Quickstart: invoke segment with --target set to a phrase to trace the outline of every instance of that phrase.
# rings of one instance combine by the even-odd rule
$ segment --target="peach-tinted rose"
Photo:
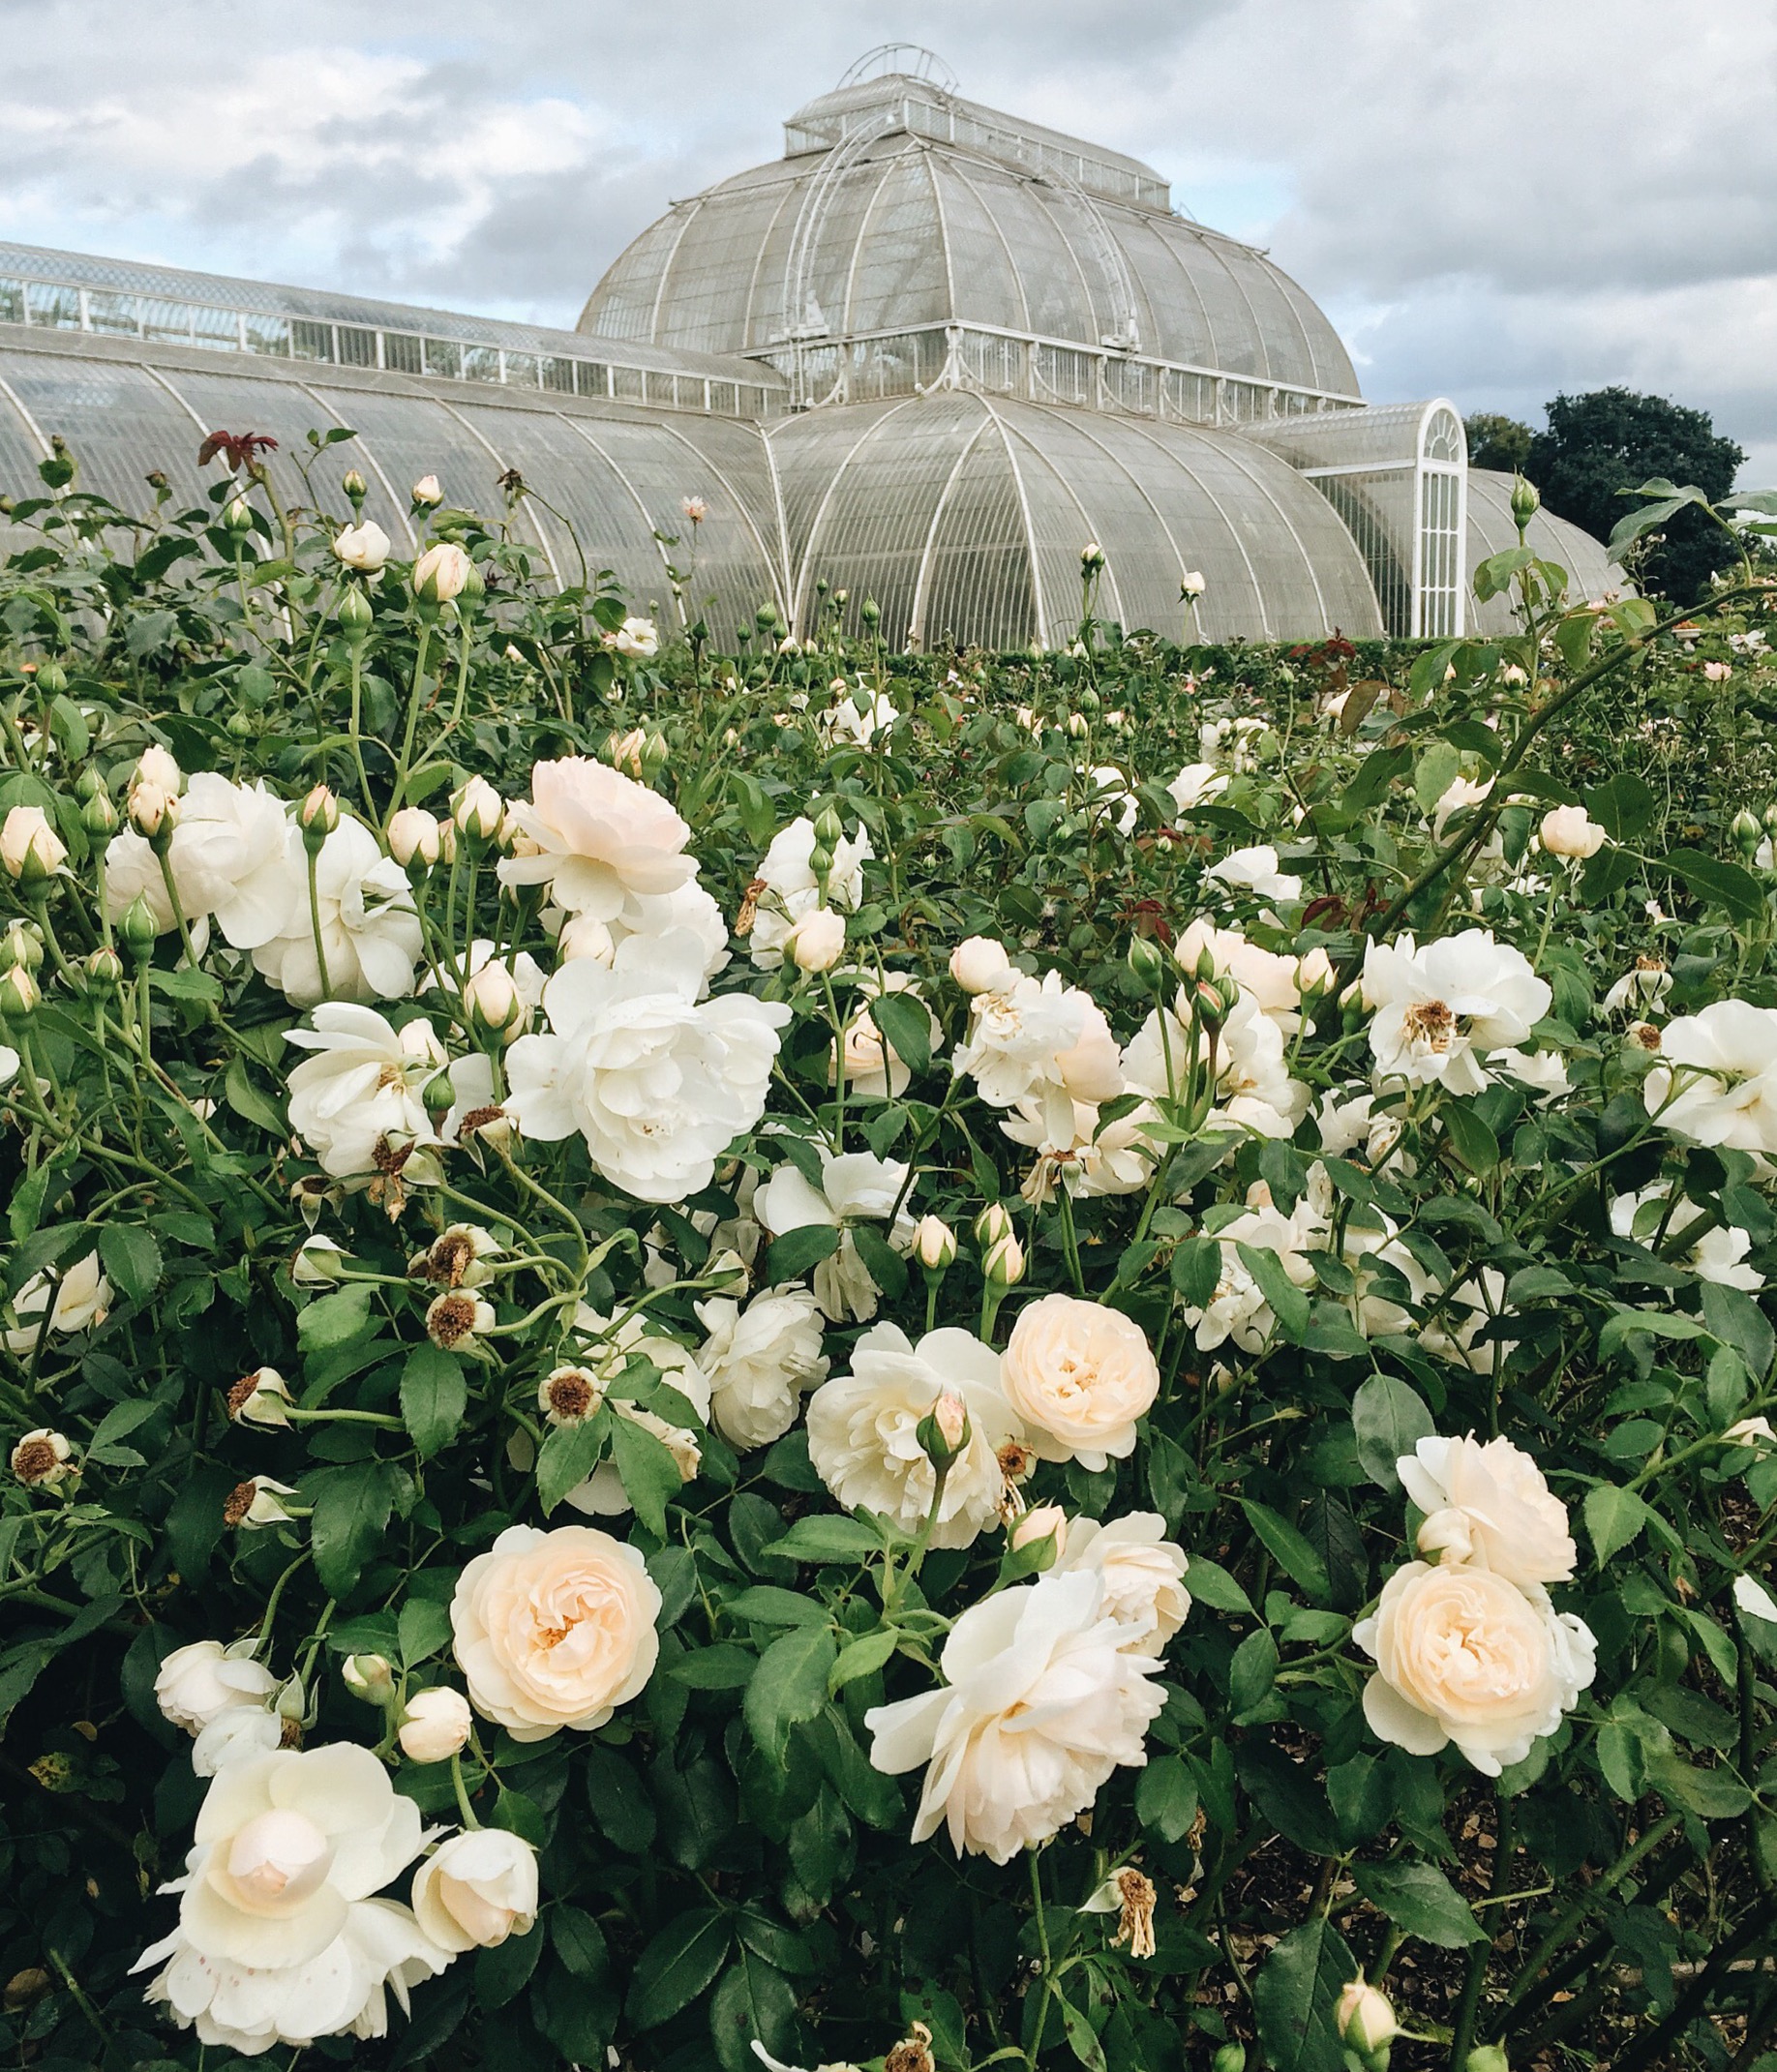
[[[1150,1409],[1160,1390],[1160,1371],[1143,1331],[1130,1318],[1100,1305],[1057,1292],[1031,1304],[1018,1317],[1005,1356],[1002,1384],[1008,1400],[1029,1429],[1039,1456],[1053,1460],[1075,1458],[1092,1471],[1103,1468],[1109,1457],[1127,1457],[1134,1449],[1137,1420]]]

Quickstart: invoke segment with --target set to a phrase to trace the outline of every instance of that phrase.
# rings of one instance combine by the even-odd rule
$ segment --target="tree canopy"
[[[1533,433],[1530,427],[1502,413],[1478,412],[1464,420],[1470,464],[1474,467],[1504,472],[1523,472],[1528,461]]]

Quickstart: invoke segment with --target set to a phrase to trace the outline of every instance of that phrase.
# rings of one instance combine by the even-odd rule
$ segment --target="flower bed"
[[[1777,1085],[1765,585],[1750,565],[1686,622],[1640,599],[1570,606],[1554,571],[1519,553],[1483,574],[1521,601],[1521,637],[1424,648],[1187,649],[1095,623],[1066,655],[908,659],[840,634],[841,595],[800,645],[765,610],[741,655],[659,637],[607,590],[545,588],[508,527],[414,495],[423,552],[400,561],[376,526],[289,507],[252,441],[207,509],[130,526],[52,460],[0,581],[4,1263],[6,2023],[31,2066],[223,2065],[268,2052],[382,2065],[1273,2067],[1755,2064],[1777,2017],[1767,1970],[1777,1865],[1772,1268]]]

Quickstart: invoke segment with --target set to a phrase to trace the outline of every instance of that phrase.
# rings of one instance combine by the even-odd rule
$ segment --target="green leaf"
[[[1141,1824],[1170,1844],[1177,1844],[1189,1833],[1198,1812],[1199,1796],[1193,1775],[1179,1755],[1167,1754],[1151,1758],[1141,1772],[1136,1786],[1135,1812]]]
[[[1409,1384],[1392,1375],[1374,1374],[1361,1385],[1353,1397],[1352,1418],[1360,1462],[1371,1481],[1392,1493],[1401,1487],[1397,1459],[1411,1456],[1420,1440],[1435,1432],[1435,1421],[1421,1396]]]
[[[1718,907],[1733,920],[1747,924],[1761,920],[1766,912],[1765,895],[1760,881],[1741,865],[1688,848],[1672,851],[1665,860],[1668,868],[1682,880],[1687,889],[1703,904]]]
[[[1345,2054],[1335,2025],[1335,2010],[1343,1986],[1358,1973],[1357,1962],[1336,1928],[1322,1917],[1292,1930],[1275,1947],[1251,1985],[1258,2032],[1270,2072],[1346,2072]]]
[[[153,1398],[129,1398],[114,1405],[105,1415],[94,1432],[87,1450],[87,1458],[113,1464],[140,1465],[142,1456],[118,1444],[122,1438],[151,1418],[159,1406]]]
[[[1705,1280],[1702,1285],[1702,1309],[1709,1334],[1740,1354],[1754,1379],[1761,1382],[1769,1375],[1777,1350],[1777,1336],[1756,1300],[1739,1288]]]
[[[1671,1311],[1624,1308],[1615,1312],[1605,1323],[1598,1339],[1598,1357],[1601,1363],[1609,1361],[1634,1336],[1650,1336],[1680,1341],[1691,1340],[1707,1335],[1704,1326],[1695,1319]]]
[[[539,1499],[545,1515],[550,1515],[569,1492],[587,1480],[601,1457],[612,1426],[617,1422],[615,1412],[558,1426],[547,1432],[535,1465]]]
[[[1240,1503],[1255,1532],[1287,1575],[1311,1597],[1324,1602],[1330,1595],[1330,1580],[1324,1564],[1302,1533],[1273,1510],[1253,1500],[1242,1498]]]
[[[409,1596],[402,1605],[398,1621],[399,1649],[403,1666],[409,1668],[442,1651],[450,1645],[452,1630],[447,1605],[435,1600]]]
[[[626,2017],[639,2028],[651,2028],[669,2020],[709,1987],[731,1947],[732,1936],[729,1919],[714,1907],[698,1907],[675,1917],[648,1945],[635,1965],[625,2005]]]
[[[828,1680],[837,1658],[837,1644],[829,1628],[796,1628],[772,1642],[760,1659],[743,1701],[744,1716],[756,1744],[770,1760],[782,1761],[792,1725],[814,1719],[827,1705]]]
[[[1231,1707],[1237,1723],[1257,1710],[1272,1692],[1280,1661],[1278,1646],[1270,1632],[1261,1626],[1245,1638],[1236,1649],[1229,1665],[1228,1681]]]
[[[710,2036],[723,2072],[760,2072],[760,2061],[751,2049],[755,2039],[773,2052],[794,2048],[797,1993],[779,1970],[743,1946],[724,1972],[709,2005]]]
[[[1355,1885],[1366,1898],[1406,1933],[1438,1946],[1453,1949],[1489,1939],[1474,1914],[1441,1871],[1425,1861],[1375,1864],[1356,1863],[1350,1869]]]
[[[1170,1266],[1171,1283],[1185,1304],[1192,1309],[1205,1309],[1213,1299],[1221,1271],[1221,1251],[1218,1240],[1198,1235],[1180,1245],[1173,1254]]]
[[[1255,1618],[1259,1615],[1244,1588],[1225,1569],[1207,1557],[1192,1553],[1189,1564],[1190,1589],[1193,1600],[1221,1612]]]
[[[1628,1488],[1600,1484],[1588,1492],[1583,1507],[1586,1527],[1594,1546],[1596,1563],[1601,1569],[1611,1556],[1634,1542],[1647,1521],[1648,1508],[1640,1496]]]
[[[1056,1997],[1062,2018],[1064,2034],[1077,2061],[1088,2068],[1088,2072],[1107,2072],[1107,2061],[1101,2045],[1087,2017],[1069,2000],[1057,1994]]]
[[[367,1461],[317,1471],[306,1485],[314,1495],[314,1514],[309,1525],[316,1571],[328,1593],[336,1599],[346,1597],[356,1585],[359,1574],[385,1532],[392,1508],[394,1480],[389,1463]]]
[[[817,1223],[789,1231],[774,1240],[768,1249],[764,1281],[768,1286],[798,1280],[838,1249],[841,1237],[839,1229],[831,1225]]]
[[[722,1642],[687,1652],[672,1664],[667,1673],[689,1689],[720,1692],[746,1688],[758,1667],[760,1658],[751,1650],[735,1642]]]
[[[454,1355],[429,1342],[412,1349],[405,1364],[399,1388],[401,1415],[420,1458],[425,1461],[438,1453],[460,1428],[467,1409],[467,1388],[461,1361]]]
[[[891,1630],[883,1630],[848,1643],[839,1653],[828,1675],[828,1693],[834,1695],[847,1684],[880,1669],[892,1656],[898,1643],[898,1635]]]
[[[1584,796],[1585,810],[1616,842],[1644,838],[1658,815],[1658,806],[1654,794],[1642,778],[1631,771],[1621,771]]]
[[[1499,1164],[1500,1147],[1494,1133],[1469,1104],[1458,1099],[1447,1099],[1440,1104],[1438,1112],[1452,1147],[1462,1163],[1473,1173],[1484,1176]]]
[[[882,1552],[883,1541],[875,1528],[861,1521],[831,1515],[816,1515],[796,1521],[787,1533],[762,1549],[767,1555],[792,1560],[801,1564],[858,1564]]]
[[[868,1013],[886,1042],[917,1078],[928,1069],[931,1059],[931,1025],[929,1011],[923,1003],[907,990],[884,992],[868,1002]]]
[[[658,1538],[666,1534],[666,1501],[678,1495],[684,1483],[675,1455],[658,1437],[619,1413],[611,1420],[613,1451],[617,1471],[638,1518]]]
[[[1271,1308],[1280,1334],[1291,1342],[1299,1342],[1307,1331],[1310,1318],[1310,1297],[1291,1280],[1278,1253],[1237,1240],[1238,1254]]]
[[[528,1935],[508,1937],[504,1942],[477,1951],[474,1966],[474,1993],[477,2003],[484,2011],[493,2012],[508,2004],[527,1985],[543,1952],[545,1937],[534,1928]]]
[[[161,1280],[163,1270],[160,1248],[149,1232],[136,1226],[108,1224],[100,1230],[98,1245],[101,1260],[107,1276],[125,1295],[137,1302],[145,1301]]]
[[[1645,1773],[1648,1786],[1666,1797],[1670,1803],[1694,1813],[1706,1820],[1735,1818],[1752,1803],[1752,1792],[1736,1775],[1725,1766],[1711,1769],[1690,1764],[1673,1750],[1645,1752]]]
[[[883,1293],[892,1301],[900,1299],[905,1292],[908,1276],[907,1262],[896,1252],[879,1231],[867,1224],[860,1223],[852,1230],[853,1243],[859,1259]]]
[[[314,1353],[339,1347],[363,1335],[371,1328],[373,1291],[368,1285],[358,1284],[338,1289],[308,1304],[297,1317],[297,1341],[305,1352]]]
[[[281,1141],[289,1135],[288,1122],[278,1104],[254,1084],[242,1056],[238,1053],[230,1060],[224,1083],[225,1098],[232,1111]]]

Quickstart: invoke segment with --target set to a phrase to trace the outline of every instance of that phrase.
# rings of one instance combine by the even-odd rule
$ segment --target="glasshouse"
[[[1210,640],[1502,631],[1504,603],[1474,598],[1470,572],[1510,534],[1509,478],[1467,468],[1462,420],[1449,402],[1367,406],[1348,354],[1322,311],[1263,254],[1175,210],[1164,178],[1140,161],[968,102],[929,52],[878,51],[785,124],[785,156],[675,204],[611,265],[571,332],[0,243],[0,490],[27,484],[57,436],[75,451],[84,485],[134,506],[156,469],[183,495],[198,489],[198,443],[218,428],[276,436],[286,469],[312,428],[351,427],[379,523],[408,538],[407,484],[436,473],[452,502],[492,508],[512,470],[531,489],[518,519],[564,582],[585,555],[666,616],[702,614],[724,634],[768,600],[799,630],[826,589],[879,602],[886,636],[911,647],[1056,642],[1078,620],[1080,549],[1095,541],[1106,556],[1103,610],[1126,626],[1178,630],[1185,575],[1205,578],[1192,630]],[[1529,539],[1592,596],[1613,580],[1602,547],[1576,527],[1539,514]],[[690,542],[681,505],[688,496],[705,507]]]

